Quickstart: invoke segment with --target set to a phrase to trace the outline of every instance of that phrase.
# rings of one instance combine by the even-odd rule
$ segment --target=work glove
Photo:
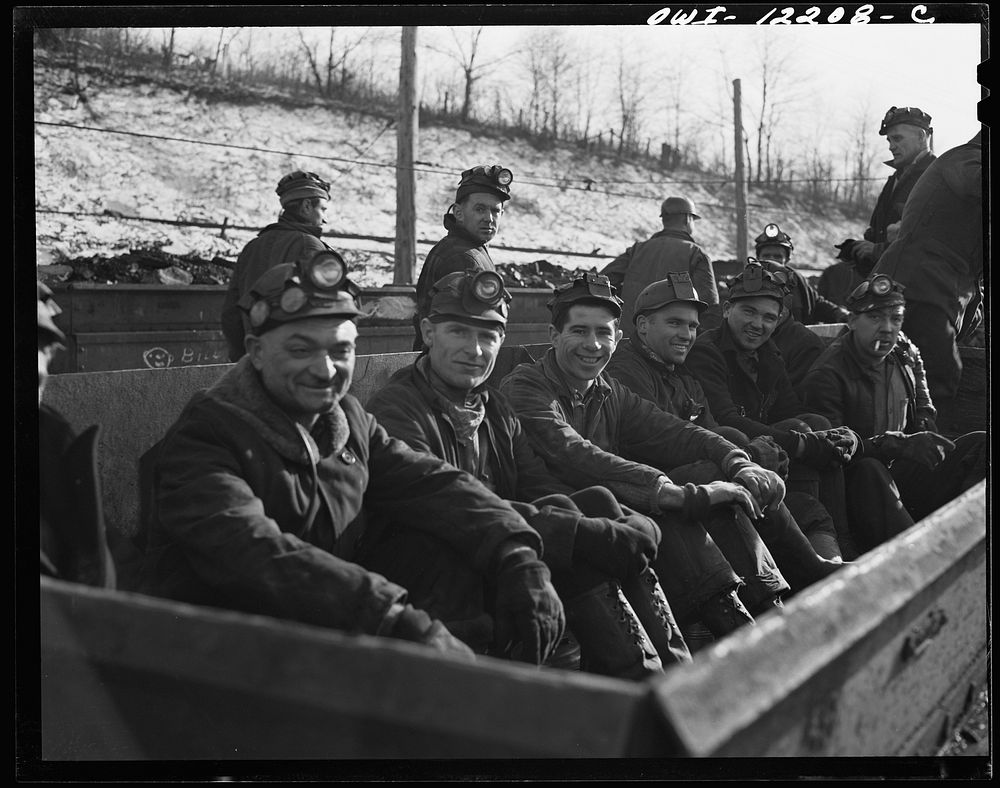
[[[818,470],[825,470],[838,466],[842,461],[842,454],[834,442],[835,438],[827,436],[821,432],[799,432],[791,429],[790,433],[797,439],[797,448],[792,452],[793,459],[797,459],[809,467]]]
[[[840,455],[840,461],[845,464],[850,463],[861,447],[861,437],[847,426],[840,426],[812,433],[824,437],[831,442]]]
[[[756,520],[762,517],[761,508],[748,489],[736,482],[715,481],[706,484],[698,485],[689,482],[683,486],[684,498],[681,514],[684,519],[690,521],[699,521],[705,519],[714,507],[735,505],[740,507],[749,518]]]
[[[439,652],[471,660],[475,660],[475,654],[467,645],[453,636],[441,621],[432,618],[425,612],[407,604],[388,633],[390,637],[424,644]]]
[[[783,480],[787,478],[789,466],[789,458],[787,453],[771,436],[761,435],[753,438],[749,443],[746,450],[753,462],[765,469],[777,473]]]
[[[955,444],[943,436],[933,432],[926,431],[907,435],[901,432],[892,431],[884,433],[876,443],[884,454],[893,459],[907,459],[933,469],[955,448]]]
[[[853,245],[851,249],[851,255],[855,262],[863,265],[870,262],[874,254],[875,246],[873,242],[865,240],[858,240]]]
[[[783,500],[786,492],[784,480],[779,474],[755,464],[745,464],[732,475],[732,480],[748,490],[760,510],[768,510],[778,506]],[[762,517],[762,512],[757,512],[756,519]]]
[[[516,660],[538,665],[542,664],[556,647],[565,630],[565,617],[562,604],[551,582],[550,571],[531,548],[523,547],[515,550],[503,559],[498,571],[495,610],[495,626],[496,640],[501,652]]]
[[[660,537],[659,529],[647,518],[631,517],[631,522],[645,520],[648,526],[641,528],[632,528],[609,518],[591,517],[581,517],[578,522],[574,547],[574,556],[620,581],[636,576],[648,567],[655,558]]]

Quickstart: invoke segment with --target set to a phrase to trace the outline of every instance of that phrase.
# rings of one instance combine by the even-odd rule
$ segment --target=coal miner
[[[487,245],[496,237],[504,211],[504,203],[511,198],[510,189],[513,177],[510,169],[495,164],[476,166],[463,172],[452,203],[444,214],[443,223],[448,233],[432,247],[425,260],[416,284],[416,312],[413,319],[415,335],[413,350],[423,350],[421,322],[429,310],[429,293],[435,282],[447,274],[471,269],[475,271],[496,271]]]

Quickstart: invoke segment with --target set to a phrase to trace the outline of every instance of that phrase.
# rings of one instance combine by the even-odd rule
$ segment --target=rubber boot
[[[739,599],[736,589],[714,595],[699,606],[698,617],[708,628],[717,640],[745,625],[755,625],[754,618]]]
[[[622,584],[622,589],[643,628],[654,646],[664,667],[693,661],[690,650],[678,625],[656,575],[652,568],[647,568],[641,573]]]
[[[572,630],[581,647],[581,671],[639,681],[662,673],[663,666],[656,650],[617,583],[610,580],[587,591],[564,604],[567,628]]]

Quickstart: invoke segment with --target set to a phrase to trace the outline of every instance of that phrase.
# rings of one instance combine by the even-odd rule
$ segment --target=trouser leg
[[[988,470],[988,437],[985,431],[976,431],[954,438],[955,447],[938,466],[932,469],[911,460],[898,459],[893,462],[890,471],[902,499],[914,521],[919,521],[985,478]]]
[[[819,555],[808,538],[804,534],[787,506],[783,503],[768,511],[763,518],[755,523],[757,529],[781,571],[790,583],[793,592],[799,591],[842,567],[842,563],[828,560]],[[812,498],[814,512],[814,516],[819,516],[820,504]],[[831,531],[833,526],[828,514],[823,510]]]
[[[908,297],[903,327],[905,334],[917,347],[921,356],[931,397],[935,404],[946,399],[952,398],[957,394],[962,371],[962,362],[956,337],[955,325],[944,310],[930,304],[912,301]]]
[[[656,650],[664,667],[691,661],[691,654],[653,568],[648,568],[640,574],[625,581],[622,585],[622,590]]]
[[[882,462],[873,458],[862,458],[853,461],[846,469],[845,474],[847,486],[847,511],[852,536],[860,552],[866,552],[911,527],[915,522],[900,499],[900,493],[888,469]]]

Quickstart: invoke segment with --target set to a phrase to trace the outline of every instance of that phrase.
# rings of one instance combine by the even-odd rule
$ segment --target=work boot
[[[692,662],[691,653],[653,569],[649,568],[622,584],[622,589],[646,633],[656,650],[664,667],[676,664]]]
[[[607,581],[587,591],[564,604],[567,628],[571,630],[581,645],[581,671],[639,681],[662,672],[663,666],[657,652],[631,606],[616,582]]]
[[[714,595],[699,606],[698,615],[717,640],[745,625],[755,625],[755,620],[740,600],[735,589]]]
[[[710,645],[717,640],[704,622],[700,620],[696,620],[688,623],[682,627],[682,631],[685,642],[689,649],[691,654],[694,654]]]

